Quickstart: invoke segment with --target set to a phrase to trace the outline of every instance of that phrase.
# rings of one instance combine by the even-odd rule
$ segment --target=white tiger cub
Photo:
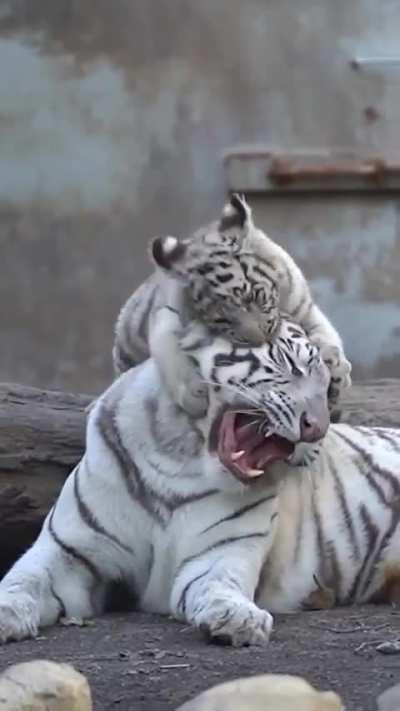
[[[86,453],[69,477],[38,538],[0,583],[0,639],[4,641],[37,635],[38,628],[55,623],[60,616],[91,617],[106,608],[107,592],[112,583],[125,583],[140,609],[174,615],[210,635],[238,645],[267,643],[272,629],[272,613],[317,606],[321,591],[330,591],[330,605],[394,599],[399,593],[400,567],[400,431],[332,424],[322,443],[321,454],[312,467],[294,469],[289,463],[298,442],[324,438],[329,422],[326,392],[330,376],[318,350],[295,325],[283,319],[273,342],[253,349],[236,347],[223,339],[206,337],[185,344],[209,387],[209,414],[195,423],[174,404],[152,359],[122,375],[96,402],[88,420]]]
[[[152,257],[159,271],[134,293],[123,308],[118,319],[113,353],[115,369],[119,373],[144,360],[151,353],[158,365],[171,395],[181,407],[194,417],[204,416],[207,405],[207,389],[188,355],[180,348],[180,339],[186,327],[198,319],[214,334],[224,336],[232,343],[258,346],[272,338],[279,322],[280,312],[286,313],[300,323],[313,342],[321,348],[332,377],[329,398],[332,411],[337,404],[341,390],[350,384],[350,364],[345,357],[340,336],[313,300],[305,277],[290,255],[255,226],[250,208],[242,196],[234,194],[224,209],[221,220],[201,230],[187,240],[179,240],[173,237],[155,239],[152,244]]]

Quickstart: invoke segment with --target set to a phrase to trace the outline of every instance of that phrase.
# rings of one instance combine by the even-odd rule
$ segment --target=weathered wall
[[[393,54],[397,52],[400,5],[392,0],[296,0],[112,0],[0,0],[0,252],[1,256],[0,307],[0,379],[95,393],[111,378],[110,356],[112,324],[120,304],[149,269],[144,251],[147,239],[159,232],[183,233],[214,216],[226,190],[222,151],[237,144],[262,142],[279,150],[349,147],[391,156],[398,141],[400,110],[400,69],[354,72],[349,63],[354,54]],[[393,197],[327,198],[269,198],[258,195],[255,210],[270,234],[282,239],[305,264],[320,298],[344,333],[347,349],[358,365],[358,373],[398,374],[397,357],[400,347],[398,325],[400,250],[396,201]]]
[[[270,234],[279,234],[280,241],[296,259],[312,281],[315,298],[324,310],[330,315],[342,334],[347,350],[353,360],[356,379],[372,374],[376,377],[400,376],[400,248],[399,209],[394,199],[383,196],[367,196],[339,195],[324,197],[319,195],[305,200],[303,196],[293,196],[283,202],[283,198],[253,199],[255,213],[260,223],[267,227]]]

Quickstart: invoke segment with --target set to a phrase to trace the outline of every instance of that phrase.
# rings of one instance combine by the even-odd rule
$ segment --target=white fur
[[[178,244],[178,241],[176,237],[170,236],[168,236],[164,238],[163,243],[163,247],[166,254],[171,254],[176,248]]]
[[[236,209],[229,203],[223,207],[223,208],[222,212],[223,216],[228,217],[233,216],[235,213],[236,215]]]

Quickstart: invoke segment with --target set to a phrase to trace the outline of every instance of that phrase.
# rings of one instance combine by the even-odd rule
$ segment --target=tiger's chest
[[[274,613],[308,609],[327,609],[345,602],[351,589],[355,568],[354,550],[349,543],[341,514],[335,479],[331,476],[329,471],[324,471],[325,459],[323,453],[313,471],[299,468],[290,476],[280,492],[278,523],[275,536],[264,565],[259,588],[259,604]],[[347,488],[347,499],[350,513],[356,509],[356,489]],[[358,554],[361,561],[365,551],[361,540]]]
[[[400,464],[400,448],[397,444],[398,433],[388,432],[384,441],[385,432],[356,430],[344,425],[337,425],[327,436],[325,445],[313,470],[302,470],[288,478],[279,495],[279,514],[277,530],[263,569],[258,594],[258,603],[272,612],[287,612],[303,609],[325,609],[334,606],[373,601],[400,560],[400,513],[397,508],[398,492],[400,488],[399,468]]]
[[[171,592],[177,578],[186,566],[196,565],[196,561],[200,561],[200,565],[207,564],[207,556],[217,549],[232,554],[237,541],[249,539],[249,554],[252,549],[253,536],[263,538],[258,532],[270,531],[272,537],[277,503],[273,489],[259,492],[255,490],[231,495],[223,491],[218,491],[198,500],[181,507],[162,530],[158,528],[153,528],[151,558],[145,584],[142,591],[140,607],[145,610],[168,613]],[[268,536],[264,536],[262,545],[268,546]],[[241,547],[236,554],[240,557],[244,552]]]

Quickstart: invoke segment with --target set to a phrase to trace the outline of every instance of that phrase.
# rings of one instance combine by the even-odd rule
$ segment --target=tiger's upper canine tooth
[[[245,450],[241,450],[239,451],[233,452],[231,455],[231,460],[234,461],[238,460],[241,457],[245,454]]]
[[[262,469],[247,469],[245,473],[249,476],[251,477],[255,477],[259,476],[264,473],[264,470]]]

